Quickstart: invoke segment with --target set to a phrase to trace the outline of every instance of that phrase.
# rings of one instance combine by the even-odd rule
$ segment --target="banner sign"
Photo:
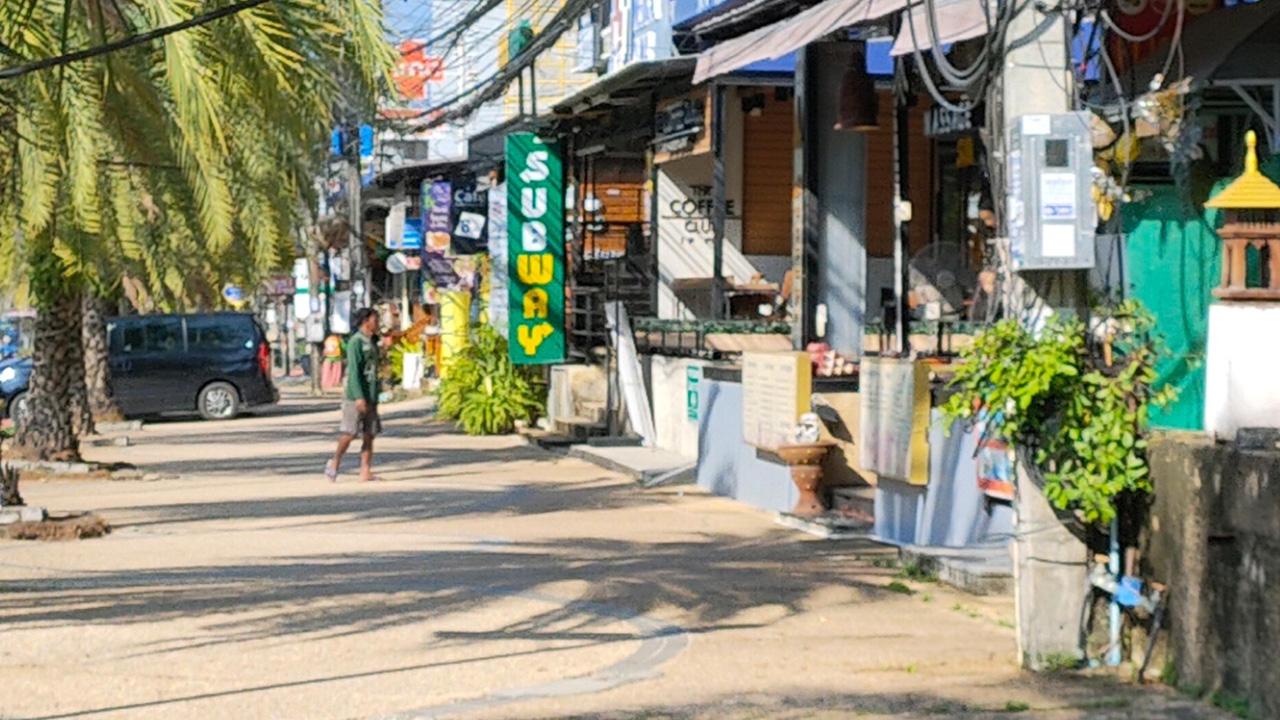
[[[490,289],[488,309],[488,318],[491,325],[503,336],[509,335],[508,324],[509,297],[507,264],[508,258],[507,227],[507,188],[504,182],[491,188],[488,196],[489,202],[488,220],[489,230],[488,250],[491,261]]]
[[[483,253],[487,246],[489,229],[487,225],[489,205],[488,188],[477,188],[475,181],[463,183],[454,183],[451,210],[452,234],[452,249],[455,254],[464,255]]]
[[[508,191],[507,225],[509,302],[509,350],[512,361],[519,364],[563,363],[566,354],[564,270],[564,204],[563,165],[558,148],[529,133],[515,133],[506,138],[506,172]]]
[[[423,182],[424,247],[429,251],[442,254],[451,252],[451,227],[452,185],[447,182]]]

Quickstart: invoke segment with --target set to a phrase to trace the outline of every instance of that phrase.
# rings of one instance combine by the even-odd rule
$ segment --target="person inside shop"
[[[372,465],[375,438],[381,431],[381,423],[378,411],[379,385],[378,367],[380,354],[376,337],[379,329],[379,319],[377,311],[371,308],[362,308],[356,312],[352,323],[357,330],[348,341],[346,357],[347,374],[337,448],[333,457],[326,465],[325,474],[332,481],[337,481],[342,459],[357,434],[362,438],[359,481],[364,482],[375,480]]]

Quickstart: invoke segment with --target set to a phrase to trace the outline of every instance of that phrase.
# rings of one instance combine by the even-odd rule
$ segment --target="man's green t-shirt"
[[[356,332],[348,341],[346,360],[346,368],[347,376],[345,398],[351,401],[363,399],[370,404],[376,403],[378,398],[378,349],[372,340],[362,332]]]

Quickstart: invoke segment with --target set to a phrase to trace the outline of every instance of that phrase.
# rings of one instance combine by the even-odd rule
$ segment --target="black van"
[[[264,332],[252,314],[243,313],[210,313],[206,314],[130,316],[109,319],[107,323],[113,391],[126,417],[196,411],[206,419],[215,420],[235,418],[243,408],[276,403],[280,397],[271,377],[271,351]]]

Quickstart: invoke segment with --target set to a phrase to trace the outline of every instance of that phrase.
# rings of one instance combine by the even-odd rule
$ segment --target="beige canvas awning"
[[[714,46],[699,55],[693,80],[695,84],[729,73],[758,62],[777,59],[841,29],[886,17],[907,7],[911,0],[827,0],[790,18]],[[988,32],[987,7],[994,14],[994,3],[989,0],[937,0],[934,4],[939,40],[945,45],[982,36]],[[915,40],[926,51],[931,45],[924,5],[912,3],[912,18],[915,24]],[[896,56],[912,52],[915,46],[905,14],[902,27],[891,53]]]
[[[695,84],[726,74],[758,62],[776,59],[795,51],[840,29],[887,16],[905,7],[908,0],[827,0],[790,18],[754,31],[712,47],[699,56],[693,80]]]
[[[941,44],[947,45],[986,35],[996,21],[996,8],[985,0],[937,0],[933,5],[935,13],[938,38]],[[912,53],[917,45],[925,52],[931,51],[931,41],[926,9],[922,4],[915,4],[910,10],[910,18],[904,10],[900,30],[891,52],[892,57]]]

